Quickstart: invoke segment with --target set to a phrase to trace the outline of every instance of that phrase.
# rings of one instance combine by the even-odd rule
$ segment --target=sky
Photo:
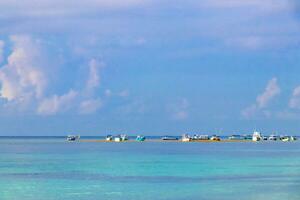
[[[240,133],[250,133],[255,129],[265,133],[300,134],[300,4],[295,0],[189,0],[182,1],[172,0],[64,0],[0,0],[0,135],[43,135],[65,135],[69,134],[94,135],[119,134],[124,133],[130,135],[142,134],[147,135],[179,135],[185,133],[235,134]]]

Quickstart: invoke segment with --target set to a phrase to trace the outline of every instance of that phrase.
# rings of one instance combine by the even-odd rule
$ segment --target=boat
[[[128,140],[128,138],[126,134],[123,134],[120,136],[122,141],[124,141]]]
[[[178,137],[170,136],[164,136],[160,139],[167,141],[168,140],[178,140]]]
[[[121,142],[122,140],[121,136],[119,135],[117,136],[115,136],[114,139],[115,142]]]
[[[220,141],[220,138],[218,136],[214,135],[210,137],[210,140],[215,141]]]
[[[275,135],[273,134],[271,135],[270,135],[268,139],[272,141],[275,141],[279,138]]]
[[[290,137],[286,136],[282,136],[281,138],[280,136],[280,140],[284,142],[286,142],[290,141]]]
[[[257,131],[254,131],[253,135],[252,136],[252,141],[256,142],[261,140],[262,138],[261,133]]]
[[[243,140],[246,138],[244,136],[238,135],[232,135],[227,138],[230,140]]]
[[[199,140],[209,140],[209,135],[200,135],[199,138]]]
[[[145,139],[145,136],[139,135],[136,137],[136,141],[145,141],[146,137]]]
[[[191,141],[191,137],[187,134],[183,134],[185,135],[182,135],[182,142],[190,142]]]
[[[266,141],[267,139],[268,141],[268,137],[267,136],[263,136],[262,139]]]
[[[79,139],[80,137],[80,135],[68,135],[67,137],[67,141],[75,141]]]
[[[245,141],[246,140],[252,140],[252,135],[243,135]]]
[[[290,140],[293,141],[297,140],[297,137],[293,136],[290,136]]]
[[[113,140],[113,136],[111,135],[107,135],[106,137],[106,141],[112,141]]]

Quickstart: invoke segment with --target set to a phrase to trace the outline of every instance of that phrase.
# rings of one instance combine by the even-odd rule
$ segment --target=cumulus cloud
[[[48,98],[44,98],[40,103],[37,110],[38,112],[38,114],[47,115],[51,115],[62,112],[66,111],[73,107],[77,97],[78,97],[78,92],[74,91],[75,90],[70,90],[69,92],[60,96],[56,95],[52,95],[54,96]]]
[[[264,92],[260,95],[259,95],[256,100],[259,108],[263,108],[267,106],[272,99],[276,96],[280,94],[281,90],[277,82],[277,78],[272,78],[268,83],[266,87]]]
[[[295,109],[300,109],[300,86],[299,86],[295,88],[293,92],[292,96],[289,102],[289,107]]]
[[[41,58],[40,49],[37,41],[32,40],[29,36],[23,36],[15,35],[10,37],[10,39],[13,44],[12,52],[8,58],[7,64],[3,66],[0,70],[0,82],[1,84],[0,97],[5,99],[9,101],[20,101],[29,98],[41,98],[44,92],[45,88],[47,84],[47,80],[43,70],[43,62],[41,62]]]
[[[99,61],[95,59],[91,59],[89,63],[89,74],[88,79],[86,85],[86,89],[89,94],[99,87],[100,83],[100,69],[104,67],[106,65],[102,62],[99,62]]]
[[[273,77],[268,83],[263,93],[257,96],[256,101],[256,103],[242,110],[242,115],[247,118],[253,117],[255,115],[259,112],[265,116],[268,117],[270,116],[270,112],[266,110],[264,110],[274,98],[280,94],[281,90],[278,84],[277,79],[277,78]]]
[[[1,64],[3,60],[4,46],[4,41],[0,40],[0,64]]]
[[[285,10],[289,10],[291,9],[291,5],[289,1],[283,0],[263,0],[265,1],[257,0],[204,0],[202,5],[223,8],[254,8],[265,11],[272,11]]]
[[[101,100],[101,99],[97,98],[99,99],[91,99],[85,100],[80,103],[79,112],[81,114],[89,114],[94,113],[99,109],[101,108],[103,104]]]
[[[113,0],[109,1],[105,0],[88,0],[84,1],[76,0],[67,0],[63,1],[57,0],[47,0],[39,1],[38,3],[34,0],[24,0],[20,1],[16,0],[0,0],[0,10],[3,16],[25,16],[36,17],[55,16],[73,16],[77,14],[92,12],[98,10],[117,10],[130,8],[139,6],[144,5],[150,1],[147,0]]]

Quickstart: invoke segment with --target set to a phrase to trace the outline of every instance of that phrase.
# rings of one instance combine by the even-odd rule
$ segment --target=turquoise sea
[[[65,142],[65,138],[0,138],[0,200],[7,200],[130,200],[215,200],[300,200],[300,142],[296,142],[230,143],[182,143],[166,142],[116,143],[93,143]]]

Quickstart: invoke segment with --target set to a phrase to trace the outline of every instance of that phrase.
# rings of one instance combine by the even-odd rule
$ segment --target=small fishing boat
[[[275,141],[279,138],[275,135],[273,134],[271,135],[270,135],[268,139],[272,141]]]
[[[182,142],[190,142],[191,141],[191,137],[187,134],[183,134],[185,135],[182,135]]]
[[[69,141],[75,141],[79,139],[80,137],[80,135],[68,135],[66,140]]]
[[[136,141],[141,141],[139,142],[144,141],[145,141],[146,137],[145,139],[145,136],[139,135],[136,137]]]
[[[163,136],[161,139],[166,141],[171,140],[178,140],[178,138],[173,136]]]
[[[113,136],[111,135],[107,135],[106,137],[106,141],[112,141],[113,140]]]
[[[252,141],[257,142],[257,141],[261,141],[262,137],[260,132],[256,131],[255,130],[252,136]]]
[[[210,140],[215,141],[220,141],[220,138],[218,136],[214,135],[210,137]]]

